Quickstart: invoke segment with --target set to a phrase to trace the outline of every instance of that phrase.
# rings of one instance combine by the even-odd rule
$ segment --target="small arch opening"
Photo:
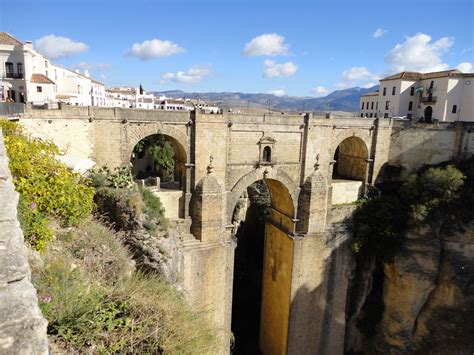
[[[432,123],[432,118],[433,110],[431,106],[427,106],[424,111],[424,121],[427,123]]]

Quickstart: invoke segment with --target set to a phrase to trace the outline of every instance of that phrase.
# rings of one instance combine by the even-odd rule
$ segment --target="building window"
[[[266,146],[263,151],[263,161],[267,162],[271,162],[271,148],[268,146]]]
[[[412,87],[410,89],[410,96],[414,96],[415,89],[416,88]]]
[[[364,117],[364,114],[362,113],[361,112],[360,117]]]
[[[42,92],[42,86],[37,86],[36,89],[37,92],[40,93]]]
[[[395,95],[396,91],[396,87],[394,86],[392,89],[392,95]]]
[[[386,96],[386,87],[384,87],[383,90],[383,96]]]
[[[372,100],[371,106],[371,110],[375,109],[374,108],[374,103]]]
[[[13,78],[14,70],[13,63],[9,62],[6,62],[5,65],[5,73],[6,78]]]
[[[377,113],[376,114],[375,112],[374,117],[377,118]]]
[[[388,118],[388,113],[385,113],[384,116],[384,118]]]
[[[21,63],[17,63],[17,71],[20,78],[24,77],[23,76],[23,64]]]
[[[385,110],[388,110],[390,105],[390,101],[386,101],[385,106]]]
[[[49,77],[48,72],[46,69],[45,73],[46,77]]]
[[[454,115],[457,111],[457,105],[453,105],[452,110],[452,112]]]
[[[363,101],[362,104],[361,110],[364,110],[364,106],[365,104]]]
[[[414,102],[410,101],[408,107],[408,111],[412,111],[413,103]]]
[[[370,118],[372,118],[373,117],[373,113],[370,113]]]
[[[48,61],[45,60],[45,67],[48,68]]]
[[[412,118],[412,114],[410,113],[407,114],[407,119],[411,120]]]

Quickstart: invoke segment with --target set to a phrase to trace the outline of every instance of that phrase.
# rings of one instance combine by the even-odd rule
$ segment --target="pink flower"
[[[38,205],[34,202],[32,202],[31,204],[30,202],[29,208],[32,210],[34,210],[37,206]]]

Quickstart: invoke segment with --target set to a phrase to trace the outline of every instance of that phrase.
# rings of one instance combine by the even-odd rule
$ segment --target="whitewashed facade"
[[[411,119],[423,122],[437,122],[474,121],[474,73],[462,73],[458,69],[438,72],[428,73],[402,72],[380,80],[380,88],[378,92],[362,95],[360,99],[360,117],[390,117]],[[376,99],[375,110],[371,106]]]

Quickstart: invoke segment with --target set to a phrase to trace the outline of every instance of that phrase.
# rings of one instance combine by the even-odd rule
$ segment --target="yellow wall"
[[[265,251],[263,271],[263,282],[260,339],[260,348],[263,353],[275,355],[280,354],[286,354],[288,331],[288,324],[290,305],[290,297],[291,281],[293,262],[293,241],[287,234],[276,227],[267,221],[265,228]]]

